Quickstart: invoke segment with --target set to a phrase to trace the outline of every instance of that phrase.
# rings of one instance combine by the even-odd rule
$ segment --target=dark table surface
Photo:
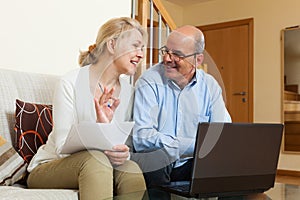
[[[213,197],[209,198],[201,198],[199,199],[206,200],[300,200],[300,186],[296,185],[287,184],[279,183],[275,183],[274,187],[267,191],[263,193],[257,194],[253,194],[245,196],[230,197],[222,198]],[[143,191],[145,192],[140,192],[123,195],[114,197],[113,199],[120,200],[157,200],[155,199],[162,200],[166,200],[168,199],[177,200],[198,199],[196,198],[188,198],[173,194],[168,194],[166,195],[163,191],[162,193],[155,191]]]

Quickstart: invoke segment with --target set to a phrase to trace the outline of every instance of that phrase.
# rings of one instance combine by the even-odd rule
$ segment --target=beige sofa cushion
[[[25,174],[27,165],[25,164],[23,160],[14,150],[12,146],[15,142],[16,134],[14,130],[15,120],[15,102],[17,98],[24,100],[29,100],[35,102],[46,103],[51,104],[55,84],[59,77],[52,75],[46,75],[31,73],[14,71],[12,70],[0,69],[0,135],[2,140],[6,142],[1,145],[1,150],[0,157],[2,161],[0,165],[1,170],[0,179],[1,185],[9,185],[13,184],[21,178]]]
[[[15,122],[15,101],[17,98],[21,100],[26,101],[37,103],[46,104],[52,104],[52,99],[55,86],[57,81],[59,77],[52,75],[47,75],[31,73],[14,71],[12,70],[0,69],[0,127],[0,135],[9,141],[15,142],[14,124]]]

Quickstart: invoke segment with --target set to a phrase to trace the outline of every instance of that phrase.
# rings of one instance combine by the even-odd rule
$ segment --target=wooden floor
[[[275,182],[282,183],[297,185],[300,185],[300,177],[298,176],[289,176],[277,175],[275,181]]]

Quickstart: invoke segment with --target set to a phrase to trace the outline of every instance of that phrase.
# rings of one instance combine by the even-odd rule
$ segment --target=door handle
[[[240,95],[245,96],[246,94],[246,92],[244,91],[241,92],[233,93],[233,95]]]

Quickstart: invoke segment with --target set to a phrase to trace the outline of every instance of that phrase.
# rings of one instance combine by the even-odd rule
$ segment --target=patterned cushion
[[[18,181],[22,179],[26,174],[27,163],[21,158],[10,143],[5,140],[1,135],[0,138],[0,184],[1,186],[6,185],[11,185]]]
[[[53,121],[52,120],[52,105],[46,105],[27,102],[22,101],[18,99],[16,101],[16,105],[15,120],[16,118],[15,131],[17,136],[16,141],[15,148],[17,151],[28,164],[41,145],[46,143],[48,136],[52,130]]]

